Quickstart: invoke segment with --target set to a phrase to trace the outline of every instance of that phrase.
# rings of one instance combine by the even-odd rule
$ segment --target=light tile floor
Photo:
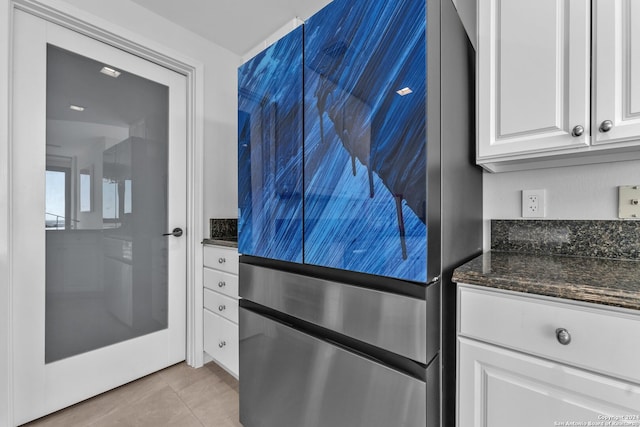
[[[242,427],[238,420],[238,381],[217,365],[212,362],[199,369],[194,369],[183,363],[178,364],[45,417],[25,425],[31,427],[73,427],[77,426],[88,427],[160,426],[197,427],[207,426],[214,427]]]

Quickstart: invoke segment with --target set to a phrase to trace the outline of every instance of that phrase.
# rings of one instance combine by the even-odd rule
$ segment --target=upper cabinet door
[[[381,1],[335,0],[305,23],[305,158],[304,162],[305,194],[304,229],[305,263],[371,274],[424,282],[426,278],[426,74],[425,1],[403,0]]]
[[[303,29],[299,27],[240,67],[238,71],[238,149],[239,171],[238,175],[239,235],[238,249],[241,254],[302,263],[302,113],[303,97],[302,79]]]
[[[478,159],[585,146],[589,144],[590,124],[589,116],[590,86],[590,2],[586,0],[478,0],[478,150]]]
[[[596,0],[594,13],[595,29],[594,69],[596,70],[596,95],[594,105],[594,144],[603,144],[637,139],[640,134],[640,25],[640,3],[636,0]]]

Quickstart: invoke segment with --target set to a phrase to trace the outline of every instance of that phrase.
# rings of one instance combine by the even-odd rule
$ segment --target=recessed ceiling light
[[[81,112],[85,110],[85,107],[80,106],[71,104],[73,105],[71,105],[68,107],[72,110]]]
[[[404,96],[412,93],[413,91],[408,87],[404,87],[406,88],[401,89],[395,92],[398,94],[402,96]]]
[[[119,77],[121,74],[122,73],[112,68],[104,66],[100,71],[102,73],[108,76],[115,78]]]

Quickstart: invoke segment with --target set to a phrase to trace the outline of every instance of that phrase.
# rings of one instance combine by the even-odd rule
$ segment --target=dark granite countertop
[[[527,293],[640,310],[640,261],[634,260],[611,259],[554,255],[538,255],[519,253],[491,251],[483,254],[456,269],[452,280],[456,282]]]
[[[237,240],[227,239],[218,238],[216,239],[205,238],[202,242],[203,244],[210,245],[224,246],[226,247],[237,248],[238,244]]]
[[[213,218],[209,220],[210,228],[210,232],[209,237],[204,239],[202,242],[203,244],[223,246],[234,248],[238,248],[238,239],[237,237],[238,233],[237,218]]]

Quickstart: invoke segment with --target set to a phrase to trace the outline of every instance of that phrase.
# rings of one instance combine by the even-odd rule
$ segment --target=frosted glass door
[[[164,329],[167,325],[167,252],[168,238],[162,235],[168,228],[167,211],[168,126],[169,90],[166,86],[49,44],[47,48],[46,165],[46,194],[45,217],[46,239],[46,292],[45,359],[48,363]]]
[[[13,333],[14,423],[21,424],[184,360],[186,345],[186,238],[169,233],[176,228],[184,227],[186,220],[186,78],[175,72],[20,11],[15,14],[12,174]]]

